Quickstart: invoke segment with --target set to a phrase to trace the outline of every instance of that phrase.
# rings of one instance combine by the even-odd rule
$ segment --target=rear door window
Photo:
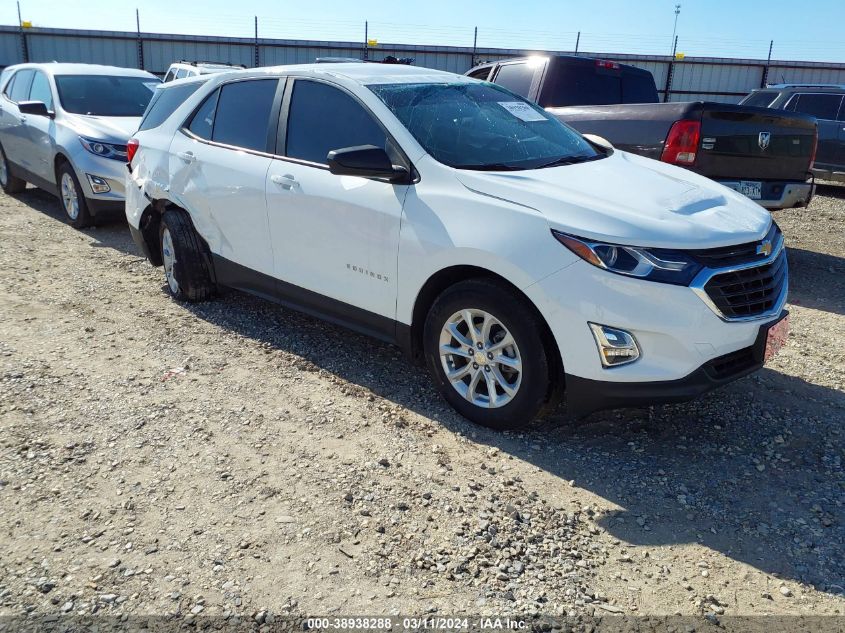
[[[14,82],[8,95],[13,102],[19,102],[28,100],[31,86],[34,75],[34,70],[30,69],[26,69],[17,72],[14,78]]]
[[[825,93],[798,93],[790,102],[788,109],[793,111],[810,115],[823,120],[836,120],[843,98],[843,94]]]
[[[344,91],[324,83],[305,80],[296,80],[290,103],[286,139],[286,156],[321,164],[327,164],[327,154],[333,150],[363,145],[373,145],[388,150],[386,133],[363,106],[355,99]]]
[[[523,97],[528,98],[530,93],[536,71],[536,67],[529,66],[528,62],[517,62],[519,63],[504,64],[499,69],[494,80],[495,83]]]
[[[491,68],[489,66],[477,70],[472,72],[468,74],[469,77],[482,80],[486,80],[489,76]]]
[[[149,104],[139,127],[139,131],[151,129],[159,126],[189,97],[203,84],[197,83],[189,83],[170,87],[157,89],[154,94]]]
[[[746,97],[741,103],[741,105],[766,108],[770,106],[777,97],[779,93],[774,91],[757,91]]]
[[[214,121],[212,140],[219,143],[263,152],[268,150],[268,141],[270,126],[270,117],[279,80],[273,79],[235,81],[222,87],[218,101]]]
[[[200,138],[208,140],[212,139],[213,126],[217,103],[220,91],[216,90],[210,95],[205,100],[195,112],[188,127],[189,131]]]

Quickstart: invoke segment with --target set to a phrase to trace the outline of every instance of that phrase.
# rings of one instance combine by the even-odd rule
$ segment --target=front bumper
[[[81,148],[70,157],[78,180],[82,188],[90,210],[94,214],[109,212],[120,211],[124,210],[126,165],[120,161],[96,156]],[[104,179],[109,186],[110,191],[103,193],[95,193],[92,189],[88,178],[88,174]]]
[[[815,186],[813,182],[773,181],[763,181],[762,186],[762,199],[753,201],[768,209],[781,209],[807,206],[811,201],[815,191]],[[721,179],[716,181],[733,189],[737,189],[739,182],[735,180],[727,180]]]
[[[665,381],[626,383],[587,379],[569,374],[565,374],[567,409],[574,417],[582,417],[600,410],[689,401],[707,392],[759,370],[763,366],[768,332],[771,327],[787,316],[787,312],[783,311],[778,319],[759,327],[754,343],[748,347],[718,357],[704,364],[683,378]]]

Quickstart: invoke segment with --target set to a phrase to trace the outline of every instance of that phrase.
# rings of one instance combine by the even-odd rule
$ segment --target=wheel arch
[[[556,365],[555,372],[561,385],[563,374],[563,363],[559,347],[545,318],[531,299],[515,285],[502,276],[485,268],[469,265],[455,265],[440,270],[429,277],[418,293],[414,303],[412,314],[412,322],[405,333],[400,337],[402,345],[415,360],[422,358],[422,342],[423,326],[427,315],[434,302],[441,293],[451,286],[462,281],[481,278],[494,280],[505,286],[517,296],[521,298],[530,309],[534,311],[543,328],[543,338],[548,349],[556,350],[552,357]]]

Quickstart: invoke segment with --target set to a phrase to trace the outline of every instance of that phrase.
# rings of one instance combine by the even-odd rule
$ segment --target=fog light
[[[110,191],[110,187],[106,180],[100,177],[89,174],[86,174],[88,180],[93,192],[96,194],[106,193]]]
[[[598,324],[588,323],[596,342],[603,367],[607,368],[635,362],[640,356],[640,351],[634,336],[627,331]]]

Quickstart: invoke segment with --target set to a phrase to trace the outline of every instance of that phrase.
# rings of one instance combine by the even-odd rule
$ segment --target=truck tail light
[[[679,165],[691,165],[695,164],[700,137],[701,122],[688,120],[679,120],[673,124],[667,136],[661,156],[661,161]]]
[[[606,60],[601,60],[597,59],[595,62],[596,67],[611,70],[619,70],[620,66],[618,63]]]
[[[131,165],[131,163],[139,147],[139,143],[138,139],[132,138],[127,143],[127,163]]]
[[[810,159],[809,167],[812,168],[815,160],[817,151],[818,143],[818,128],[816,128],[813,139],[813,144]]]

